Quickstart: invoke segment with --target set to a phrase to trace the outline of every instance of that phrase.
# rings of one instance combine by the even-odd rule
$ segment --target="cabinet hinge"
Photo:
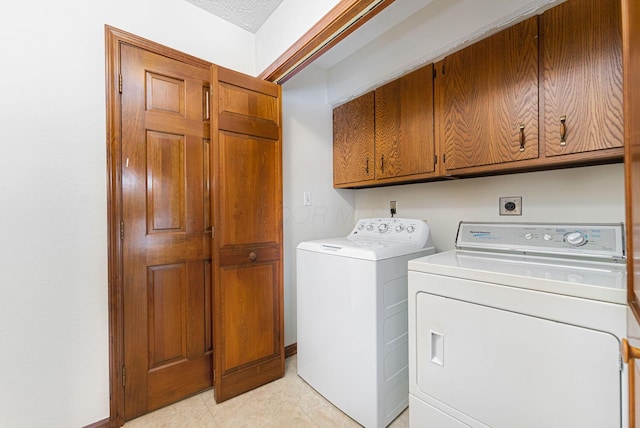
[[[437,164],[437,155],[434,155],[434,165]]]
[[[447,164],[446,163],[446,154],[443,154],[443,163]]]
[[[119,74],[118,79],[118,85],[119,93],[122,94],[123,90],[123,81],[122,74]]]
[[[442,68],[441,74],[444,75],[445,73],[445,67],[443,63]]]
[[[213,226],[212,225],[211,232],[211,237],[214,238],[215,236],[215,230]]]
[[[124,222],[121,222],[120,225],[120,239],[123,240],[124,240]]]
[[[126,384],[126,369],[123,365],[122,370],[122,386],[124,387]]]
[[[432,71],[433,77],[435,79],[437,74],[435,66]]]

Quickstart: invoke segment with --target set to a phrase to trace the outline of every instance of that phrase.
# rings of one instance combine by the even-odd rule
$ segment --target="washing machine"
[[[347,237],[301,242],[297,248],[297,371],[299,376],[328,400],[357,422],[368,428],[386,427],[408,406],[408,323],[407,284],[408,260],[434,253],[428,224],[424,220],[393,218],[360,219]]]
[[[623,224],[539,224],[463,222],[459,225],[455,249],[409,261],[410,424],[413,428],[426,427],[450,428],[471,427],[514,428],[627,427],[627,374],[621,359],[621,339],[626,336],[626,273]]]

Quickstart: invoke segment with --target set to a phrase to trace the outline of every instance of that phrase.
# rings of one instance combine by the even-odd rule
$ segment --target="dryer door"
[[[495,428],[582,427],[621,427],[621,382],[618,338],[610,334],[503,310],[421,292],[416,295],[416,339],[417,391],[411,391],[419,397],[471,426],[490,426]]]

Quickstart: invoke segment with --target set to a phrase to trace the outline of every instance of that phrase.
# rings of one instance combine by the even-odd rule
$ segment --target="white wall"
[[[62,0],[56,1],[35,0],[13,3],[0,14],[0,51],[3,57],[0,78],[0,241],[0,427],[80,427],[109,417],[107,260],[104,24],[109,24],[210,61],[250,74],[255,71],[253,35],[214,17],[186,2],[171,0]]]
[[[329,101],[334,106],[376,87],[405,73],[409,70],[441,58],[446,54],[460,49],[461,47],[511,24],[563,0],[434,0],[421,10],[417,12],[344,60],[330,68],[329,81]],[[366,23],[361,30],[366,32]]]
[[[296,283],[295,260],[296,246],[303,241],[329,237],[346,236],[354,225],[354,190],[333,190],[332,147],[332,110],[327,101],[327,72],[311,65],[283,85],[283,169],[284,191],[284,234],[285,340],[285,346],[297,342],[296,319]],[[310,192],[312,206],[303,206],[303,192]]]
[[[285,51],[290,47],[337,4],[340,0],[283,0],[280,5],[256,33],[256,63],[257,75],[270,65]]]
[[[398,207],[397,217],[418,218],[427,220],[430,225],[436,251],[453,250],[458,221],[575,222],[610,222],[619,223],[624,221],[624,179],[623,164],[607,165],[466,179],[356,190],[356,218],[388,216],[389,200],[396,200]],[[502,196],[523,196],[523,216],[498,216],[498,198]]]

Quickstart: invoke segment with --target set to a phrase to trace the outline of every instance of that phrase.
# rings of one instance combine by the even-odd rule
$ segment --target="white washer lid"
[[[453,250],[409,261],[409,270],[414,271],[497,284],[589,299],[622,304],[626,304],[626,264],[619,263],[552,258],[548,257],[459,250]]]
[[[297,248],[301,250],[338,256],[359,259],[375,261],[417,253],[423,251],[428,254],[434,252],[434,247],[423,248],[419,243],[382,240],[358,239],[346,237],[348,238],[335,238],[301,242]]]

